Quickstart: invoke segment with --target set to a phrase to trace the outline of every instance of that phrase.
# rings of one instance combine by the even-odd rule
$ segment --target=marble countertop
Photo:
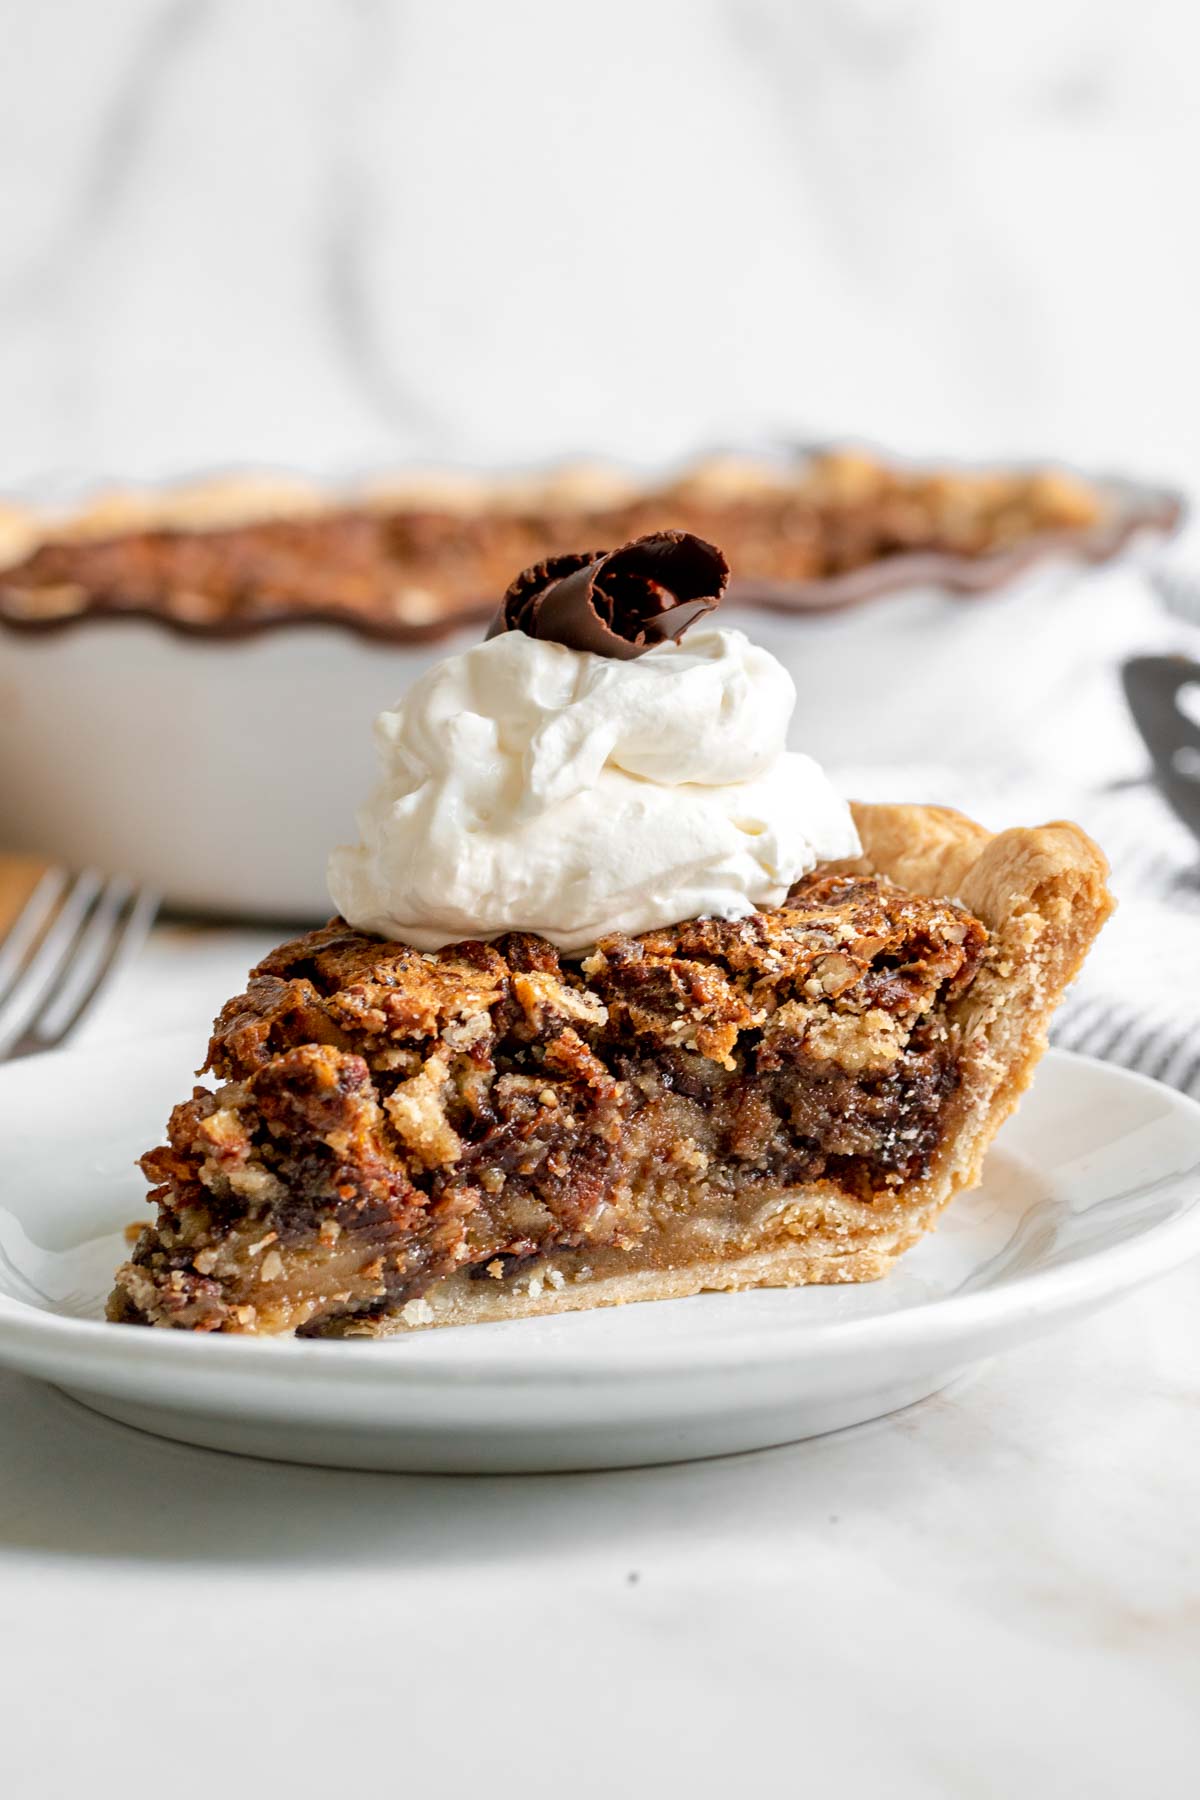
[[[118,1794],[144,1779],[199,1800],[236,1769],[239,1789],[326,1795],[361,1781],[449,1796],[482,1779],[499,1795],[689,1792],[698,1796],[802,1784],[861,1800],[1009,1800],[1013,1793],[1190,1796],[1200,1744],[1200,1562],[1193,1523],[1200,1512],[1200,1263],[1083,1323],[1014,1353],[919,1407],[823,1440],[702,1464],[594,1475],[463,1479],[341,1473],[236,1459],[155,1440],[103,1420],[40,1384],[0,1375],[0,1660],[6,1793]],[[208,1019],[270,940],[266,933],[162,926],[87,1021],[78,1041],[115,1044],[132,1029],[171,1031]]]
[[[599,451],[649,462],[719,441],[856,434],[920,455],[1054,455],[1196,486],[1200,456],[1189,367],[1200,288],[1200,242],[1190,228],[1200,133],[1194,86],[1200,15],[1180,0],[1008,0],[1002,24],[957,0],[610,0],[601,10],[530,0],[514,6],[289,0],[286,31],[262,0],[115,0],[93,7],[27,6],[0,62],[0,491],[44,478],[91,481],[260,462],[334,472],[425,458],[522,460]]]
[[[1194,83],[1200,12],[1175,0],[1010,0],[1002,20],[950,0],[612,0],[603,8],[294,0],[286,10],[225,0],[18,8],[0,64],[0,493],[263,464],[334,474],[413,461],[520,461],[597,451],[651,464],[714,443],[856,435],[920,455],[1052,456],[1200,485],[1193,364],[1200,239],[1190,227],[1200,135]],[[1094,1318],[1017,1352],[912,1410],[820,1441],[706,1464],[570,1477],[443,1479],[339,1473],[229,1458],[139,1436],[26,1379],[0,1374],[0,1787],[6,1796],[254,1793],[330,1796],[364,1787],[444,1795],[831,1793],[839,1800],[1012,1800],[1012,1795],[1192,1796],[1200,1757],[1200,1263]],[[204,1026],[269,938],[165,925],[105,998],[78,1041]]]

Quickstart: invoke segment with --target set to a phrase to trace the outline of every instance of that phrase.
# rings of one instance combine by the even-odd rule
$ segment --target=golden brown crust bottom
[[[565,1259],[551,1252],[531,1279],[502,1288],[461,1275],[445,1278],[421,1300],[410,1303],[391,1319],[349,1321],[342,1335],[385,1336],[422,1328],[495,1322],[668,1299],[689,1298],[703,1292],[722,1292],[873,1281],[886,1274],[893,1258],[886,1250],[870,1247],[821,1252],[803,1245],[791,1245],[696,1262],[682,1268],[609,1270],[578,1282],[564,1274],[561,1287],[554,1282]]]
[[[993,834],[952,810],[918,805],[856,805],[854,811],[864,852],[846,871],[884,875],[917,893],[956,899],[990,928],[992,953],[968,990],[950,1009],[962,1038],[962,1078],[941,1150],[927,1175],[884,1201],[831,1200],[826,1183],[791,1194],[792,1217],[811,1201],[820,1221],[819,1236],[795,1238],[772,1217],[764,1222],[762,1246],[750,1252],[674,1268],[637,1268],[636,1255],[580,1281],[575,1259],[548,1256],[530,1278],[515,1286],[451,1277],[398,1317],[353,1327],[356,1331],[383,1332],[565,1312],[588,1307],[694,1295],[703,1291],[876,1280],[930,1227],[956,1194],[977,1184],[989,1144],[1026,1089],[1045,1047],[1051,1015],[1115,904],[1107,887],[1107,862],[1080,827],[1063,822]]]

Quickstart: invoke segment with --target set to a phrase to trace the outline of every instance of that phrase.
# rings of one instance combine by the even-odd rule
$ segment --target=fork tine
[[[73,1015],[79,995],[88,984],[97,964],[104,960],[119,926],[120,916],[132,897],[133,884],[121,876],[106,881],[98,896],[95,906],[77,938],[70,957],[65,961],[53,986],[44,992],[35,1016],[27,1022],[26,1031],[40,1037],[58,1030],[60,1020]]]
[[[66,871],[60,867],[52,867],[45,870],[0,945],[0,1005],[14,985],[31,949],[51,916],[68,879]]]
[[[101,886],[99,875],[86,869],[71,885],[56,915],[46,928],[37,946],[0,1004],[0,1057],[5,1056],[21,1037],[62,975],[64,966]]]
[[[159,908],[159,895],[147,889],[135,889],[127,879],[116,878],[109,884],[88,925],[78,953],[50,1002],[28,1029],[37,1049],[52,1049],[73,1031],[104,985],[145,940]]]

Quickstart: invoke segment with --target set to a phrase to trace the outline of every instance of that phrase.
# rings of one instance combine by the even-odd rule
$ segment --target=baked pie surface
[[[700,919],[633,938],[611,937],[579,962],[562,958],[543,940],[520,934],[425,954],[332,924],[270,954],[217,1019],[207,1065],[220,1082],[175,1108],[166,1143],[142,1159],[159,1213],[116,1278],[111,1319],[197,1330],[345,1335],[497,1319],[732,1288],[875,1279],[919,1236],[957,1192],[977,1181],[986,1147],[1030,1080],[1055,1006],[1111,908],[1103,856],[1079,828],[1063,823],[993,835],[958,814],[931,807],[855,807],[863,854],[854,864],[822,866],[794,888],[787,904],[732,923]]]
[[[392,641],[419,641],[489,615],[512,570],[587,544],[615,544],[670,525],[722,544],[737,570],[733,598],[806,610],[844,605],[886,590],[919,557],[955,590],[987,589],[1044,547],[1068,541],[1098,560],[1112,553],[1139,522],[1166,523],[1175,503],[1138,501],[1127,516],[1101,488],[1060,470],[907,469],[861,452],[838,449],[781,469],[741,459],[712,459],[667,485],[645,487],[602,470],[581,470],[523,483],[436,481],[342,501],[302,486],[235,479],[155,494],[118,496],[58,523],[15,512],[0,518],[0,620],[31,629],[52,628],[79,617],[150,616],[190,632],[239,633],[282,621],[336,620]]]

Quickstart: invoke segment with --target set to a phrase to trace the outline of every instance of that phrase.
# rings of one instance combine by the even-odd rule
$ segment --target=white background
[[[0,487],[52,476],[137,477],[258,460],[334,472],[382,462],[523,458],[601,450],[647,461],[754,434],[859,435],[920,453],[1052,454],[1157,477],[1200,478],[1195,357],[1200,281],[1195,185],[1200,162],[1200,9],[1175,0],[613,0],[587,7],[568,0],[104,0],[8,1],[0,69]]]

